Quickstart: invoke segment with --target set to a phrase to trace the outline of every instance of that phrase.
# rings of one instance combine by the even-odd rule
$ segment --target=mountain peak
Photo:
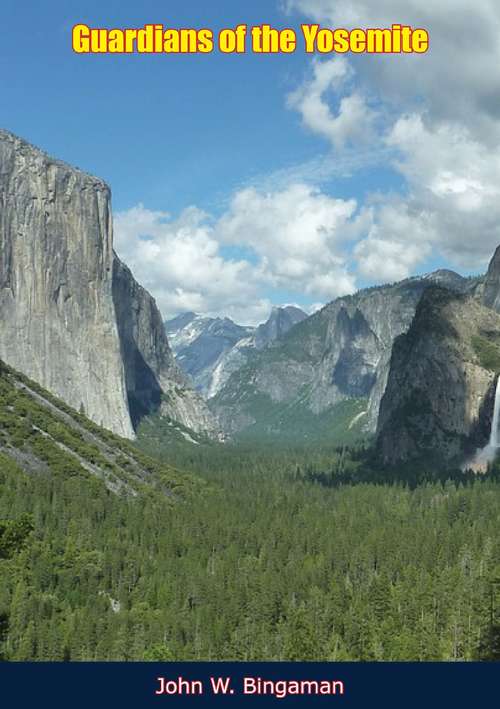
[[[200,316],[196,313],[192,311],[187,311],[179,314],[173,318],[166,321],[165,324],[168,333],[175,332],[184,327],[188,325]]]
[[[273,307],[268,320],[257,327],[255,337],[256,349],[262,349],[272,342],[279,339],[289,331],[292,327],[306,318],[307,314],[299,308],[291,305],[285,306],[277,306]]]

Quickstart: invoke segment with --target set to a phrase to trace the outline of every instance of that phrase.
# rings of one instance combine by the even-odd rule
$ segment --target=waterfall
[[[500,445],[499,440],[499,431],[500,405],[500,375],[497,380],[494,405],[494,410],[491,429],[489,442],[488,446],[493,449],[497,449]]]
[[[493,417],[491,427],[489,441],[487,445],[483,448],[478,450],[472,460],[465,464],[463,468],[469,468],[479,472],[487,470],[488,464],[492,463],[495,459],[500,445],[499,427],[500,419],[500,375],[496,383]]]

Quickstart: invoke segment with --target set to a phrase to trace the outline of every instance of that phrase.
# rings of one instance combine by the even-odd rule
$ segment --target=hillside
[[[78,478],[102,487],[119,496],[136,497],[143,493],[155,491],[173,499],[195,490],[201,485],[200,481],[165,464],[161,464],[143,454],[127,441],[97,426],[82,414],[76,412],[29,379],[0,362],[0,461],[2,469],[22,472],[37,476],[52,476],[63,479]]]

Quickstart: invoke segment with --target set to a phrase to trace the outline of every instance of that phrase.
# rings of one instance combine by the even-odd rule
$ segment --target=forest
[[[0,457],[0,654],[4,660],[476,660],[500,659],[500,488],[496,469],[481,477],[444,475],[439,479],[393,477],[368,479],[364,449],[320,449],[168,444],[139,436],[138,446],[179,470],[188,470],[205,481],[175,501],[156,488],[132,497],[109,490],[102,481],[82,476],[27,474],[10,457]]]

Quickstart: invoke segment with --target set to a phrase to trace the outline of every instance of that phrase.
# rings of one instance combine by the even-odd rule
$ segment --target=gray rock
[[[133,437],[133,431],[127,405],[124,373],[112,294],[113,262],[110,192],[105,183],[54,159],[8,132],[0,132],[0,358],[39,383],[76,409],[83,409],[90,418],[122,436]]]
[[[460,465],[465,459],[487,443],[490,430],[496,374],[490,363],[491,359],[483,358],[484,342],[489,343],[487,350],[498,348],[497,358],[500,364],[500,316],[472,297],[458,294],[436,287],[426,291],[419,305],[414,319],[407,333],[399,337],[394,344],[387,387],[382,399],[377,430],[377,451],[383,463],[393,465],[410,461],[425,461],[429,468],[452,464]]]
[[[237,325],[229,318],[214,318],[198,315],[194,313],[186,313],[166,322],[167,334],[178,363],[181,368],[192,380],[196,388],[205,396],[209,398],[220,384],[221,376],[225,376],[222,370],[235,347],[253,335],[254,328]],[[216,369],[219,376],[213,376]]]
[[[160,314],[153,299],[134,279],[130,271],[113,253],[110,190],[104,182],[52,158],[26,142],[5,131],[0,131],[0,358],[37,382],[78,410],[82,410],[94,421],[122,436],[131,438],[141,417],[158,410],[196,431],[215,435],[217,428],[201,397],[193,391],[175,363],[169,347]]]
[[[282,307],[273,307],[271,314],[267,321],[257,327],[255,334],[255,348],[262,349],[275,341],[280,339],[295,325],[304,320],[307,316],[305,312],[294,306],[286,306]]]
[[[130,271],[115,254],[114,266],[113,293],[125,372],[125,380],[132,423],[135,427],[145,415],[158,411],[198,433],[216,435],[218,431],[214,417],[209,411],[203,399],[194,391],[176,363],[168,342],[161,315],[152,296],[136,282]]]
[[[494,309],[498,312],[500,312],[500,245],[496,250],[490,262],[489,266],[480,295],[482,301],[486,306]]]

